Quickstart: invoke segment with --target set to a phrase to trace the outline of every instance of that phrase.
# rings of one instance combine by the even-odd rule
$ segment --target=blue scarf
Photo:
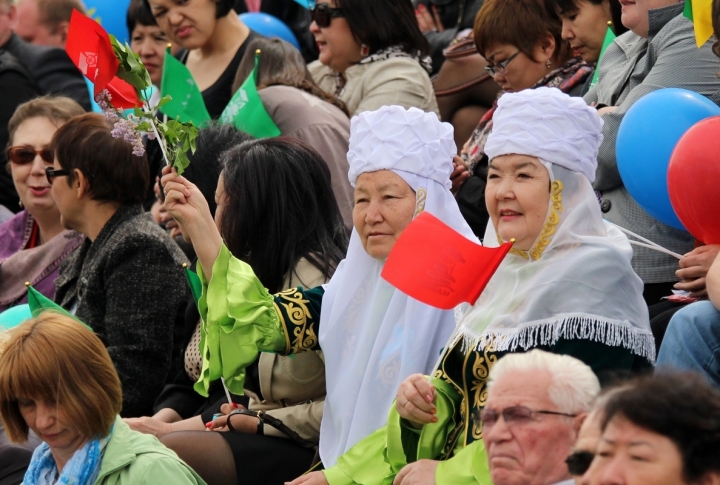
[[[73,454],[72,458],[68,461],[59,477],[57,467],[49,446],[44,442],[35,449],[29,466],[24,477],[23,485],[93,485],[99,474],[104,449],[112,434],[112,428],[110,434],[103,438],[90,440]]]

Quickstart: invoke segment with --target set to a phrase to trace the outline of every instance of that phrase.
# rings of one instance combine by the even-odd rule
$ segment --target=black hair
[[[712,21],[713,29],[716,39],[713,43],[712,47],[713,53],[720,58],[720,0],[713,0],[712,5]]]
[[[220,18],[224,17],[233,9],[234,5],[234,0],[213,0],[216,5],[216,11],[215,18]],[[148,0],[142,0],[146,8],[151,12],[151,9]]]
[[[371,54],[388,47],[399,45],[408,53],[419,51],[425,56],[429,51],[428,41],[419,29],[411,0],[336,0],[337,7],[342,9],[345,18],[354,36],[359,43],[367,45]]]
[[[215,122],[200,129],[196,141],[196,153],[187,152],[190,164],[183,173],[183,176],[196,185],[207,201],[211,212],[214,216],[216,210],[215,193],[222,166],[221,157],[223,153],[233,147],[253,139],[251,135],[238,131],[232,124],[220,124]]]
[[[332,189],[329,169],[323,159],[315,150],[296,139],[285,137],[279,137],[246,142],[227,151],[222,157],[224,162],[223,179],[225,198],[220,224],[220,231],[230,252],[236,257],[248,263],[265,287],[274,293],[283,289],[283,281],[288,272],[294,268],[300,258],[305,258],[329,278],[345,255],[347,244],[347,233]]]
[[[142,0],[131,0],[130,4],[127,11],[126,20],[129,35],[131,36],[137,24],[144,26],[157,26],[157,22],[152,14],[146,1]]]
[[[628,31],[628,29],[622,24],[621,17],[621,9],[622,7],[618,0],[585,0],[595,5],[601,5],[608,1],[609,5],[612,24],[612,28],[616,36],[618,36]],[[570,14],[577,12],[579,9],[579,0],[546,0],[546,3],[549,9],[557,13]]]
[[[720,472],[720,391],[708,383],[706,379],[694,373],[661,371],[652,376],[643,377],[633,382],[625,388],[610,396],[603,410],[604,414],[602,424],[603,431],[614,417],[622,417],[637,426],[669,438],[676,446],[683,459],[683,474],[686,481],[694,483],[709,472]]]

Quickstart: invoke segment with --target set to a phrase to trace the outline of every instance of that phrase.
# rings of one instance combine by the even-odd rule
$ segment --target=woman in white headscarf
[[[320,456],[326,467],[334,464],[338,456],[383,425],[399,384],[412,373],[429,372],[455,325],[454,312],[429,307],[401,293],[380,277],[385,259],[402,231],[421,211],[428,211],[468,238],[474,239],[471,229],[467,226],[450,191],[453,154],[457,153],[451,126],[418,109],[389,106],[353,117],[348,157],[350,182],[355,188],[354,227],[348,251],[328,285],[311,289],[295,288],[271,295],[264,289],[248,265],[233,257],[224,245],[198,190],[183,178],[171,173],[163,176],[167,209],[191,238],[200,262],[198,267],[204,286],[199,306],[203,320],[201,348],[204,366],[195,390],[205,393],[210,382],[223,376],[231,393],[242,394],[246,367],[254,361],[260,350],[286,354],[322,349],[325,355],[327,391],[320,436]]]
[[[629,265],[633,252],[624,234],[604,222],[591,185],[595,173],[597,152],[602,139],[602,119],[580,99],[570,97],[551,87],[504,95],[499,101],[493,129],[485,148],[490,160],[486,200],[491,218],[483,244],[491,247],[514,238],[516,243],[480,297],[459,324],[430,384],[420,373],[407,378],[400,387],[385,429],[372,434],[338,459],[337,465],[322,472],[297,479],[293,484],[379,484],[433,483],[458,485],[491,483],[480,422],[473,419],[483,408],[487,397],[487,377],[494,363],[506,352],[522,352],[535,348],[576,357],[592,367],[601,379],[608,372],[629,372],[649,365],[656,357],[646,306],[642,298],[642,282]]]

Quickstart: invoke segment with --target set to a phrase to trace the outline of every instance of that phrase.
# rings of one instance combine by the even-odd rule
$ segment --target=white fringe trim
[[[463,327],[460,331],[463,342],[462,348],[463,352],[470,349],[479,350],[492,344],[496,352],[513,351],[520,347],[525,350],[533,347],[554,345],[559,339],[585,339],[605,344],[614,347],[622,347],[630,350],[635,354],[646,358],[654,364],[656,357],[654,337],[650,331],[637,328],[625,321],[601,318],[595,315],[580,313],[557,314],[552,318],[530,322],[509,329],[489,329],[480,334]]]

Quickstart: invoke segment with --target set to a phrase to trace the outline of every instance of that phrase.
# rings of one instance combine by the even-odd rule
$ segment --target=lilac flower
[[[121,139],[133,146],[133,154],[137,156],[142,156],[145,152],[141,134],[137,129],[138,124],[135,121],[133,116],[129,119],[120,118],[116,121],[111,132],[111,133],[114,138]]]

